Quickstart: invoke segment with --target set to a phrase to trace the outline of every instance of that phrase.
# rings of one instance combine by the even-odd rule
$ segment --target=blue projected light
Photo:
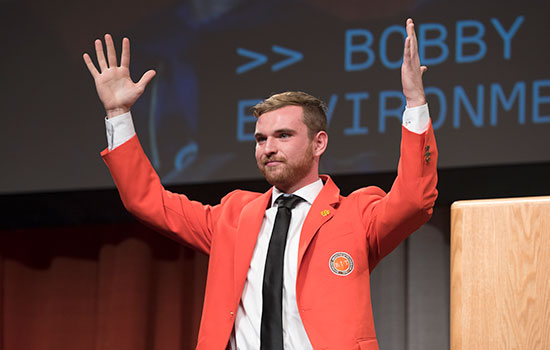
[[[246,72],[259,66],[267,62],[267,56],[259,53],[242,48],[237,48],[237,53],[242,56],[253,59],[253,61],[247,63],[236,68],[236,74],[241,74]]]
[[[400,25],[394,25],[385,29],[382,33],[380,40],[380,57],[382,64],[386,67],[390,69],[397,69],[401,67],[402,61],[401,55],[398,60],[390,61],[387,56],[387,44],[388,38],[391,34],[396,33],[401,36],[404,40],[406,37],[406,31],[404,27]]]
[[[485,31],[484,25],[480,21],[467,20],[457,21],[456,28],[456,63],[468,63],[481,60],[485,55],[487,51],[487,46],[483,38]],[[477,46],[478,49],[476,53],[468,55],[464,53],[464,45]],[[465,33],[468,28],[475,28],[475,34],[468,36]]]
[[[302,60],[304,55],[300,52],[276,45],[272,45],[272,50],[274,53],[282,55],[287,56],[287,58],[275,63],[271,66],[271,71],[275,72],[294,64]],[[266,55],[242,48],[237,48],[237,53],[238,55],[253,59],[253,60],[236,68],[236,74],[242,74],[266,63],[267,63],[268,59]]]
[[[283,55],[288,56],[288,58],[284,60],[274,64],[271,68],[272,71],[277,71],[282,69],[293,64],[302,60],[303,58],[303,54],[297,51],[291,50],[280,46],[274,45],[272,48],[273,52]]]
[[[420,25],[418,34],[419,40],[419,52],[420,60],[423,65],[436,65],[445,62],[449,54],[449,49],[445,42],[448,34],[446,28],[442,24],[436,23],[426,23]],[[442,53],[436,57],[426,57],[426,47],[437,47]],[[438,36],[434,38],[428,38],[427,32],[439,32]]]

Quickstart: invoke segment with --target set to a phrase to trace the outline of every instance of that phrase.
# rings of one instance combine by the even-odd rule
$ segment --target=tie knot
[[[299,196],[286,194],[282,194],[277,198],[275,202],[279,208],[284,207],[289,209],[293,209],[299,202],[303,200],[303,198],[299,197]]]

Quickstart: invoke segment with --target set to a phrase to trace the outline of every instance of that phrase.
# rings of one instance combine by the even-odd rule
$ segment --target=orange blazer
[[[303,324],[314,349],[349,350],[378,350],[371,305],[370,288],[370,273],[379,261],[430,218],[437,195],[436,184],[437,148],[431,124],[426,132],[419,135],[402,128],[401,154],[397,177],[389,193],[373,186],[362,188],[344,198],[329,176],[322,176],[324,187],[313,204],[305,220],[300,237],[296,287],[297,303]],[[110,170],[125,207],[139,219],[167,236],[209,255],[209,264],[204,303],[197,347],[198,350],[218,350],[227,348],[259,230],[271,196],[271,190],[263,194],[239,190],[227,194],[218,205],[212,206],[189,200],[186,196],[166,191],[143,151],[136,136],[112,151],[105,150],[101,153]],[[335,253],[345,253],[345,260],[334,263]]]

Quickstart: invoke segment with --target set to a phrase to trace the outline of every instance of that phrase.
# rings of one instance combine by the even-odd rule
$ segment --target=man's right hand
[[[128,112],[132,106],[141,95],[147,85],[156,74],[155,70],[148,70],[136,84],[131,80],[129,71],[130,55],[130,44],[128,38],[124,38],[122,42],[122,48],[121,63],[118,67],[116,53],[111,35],[105,34],[105,43],[107,51],[107,60],[103,51],[103,46],[101,40],[97,39],[95,43],[96,54],[99,67],[99,72],[96,68],[90,57],[86,52],[82,57],[95,82],[97,92],[109,118]]]

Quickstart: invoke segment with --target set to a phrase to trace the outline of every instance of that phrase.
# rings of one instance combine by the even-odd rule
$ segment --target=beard
[[[268,182],[279,189],[283,190],[291,187],[309,174],[314,163],[314,158],[312,149],[309,146],[306,151],[300,159],[298,159],[291,163],[287,159],[276,157],[265,157],[258,163],[258,167]],[[276,166],[270,167],[266,166],[265,163],[270,160],[282,162]]]

